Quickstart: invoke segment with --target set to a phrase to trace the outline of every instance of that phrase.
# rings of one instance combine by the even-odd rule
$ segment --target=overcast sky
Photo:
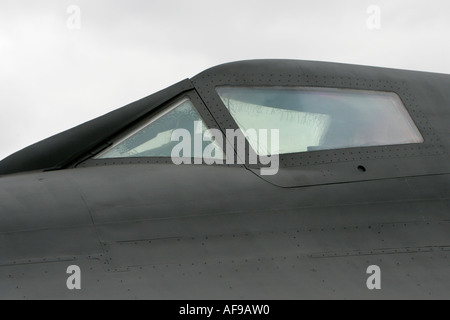
[[[445,73],[450,73],[450,0],[402,0],[398,1],[334,0],[229,0],[225,1],[207,0],[113,0],[38,0],[1,0],[0,7],[0,159],[28,145],[118,108],[218,64],[237,60],[267,58],[283,58],[339,62]]]

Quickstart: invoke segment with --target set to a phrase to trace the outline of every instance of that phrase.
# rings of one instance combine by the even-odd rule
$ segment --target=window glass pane
[[[219,87],[217,92],[240,128],[244,132],[250,129],[278,129],[280,138],[279,145],[279,154],[343,148],[403,144],[420,143],[424,141],[420,133],[407,112],[398,95],[391,92],[383,92],[343,89],[319,88],[257,88]],[[271,154],[270,143],[267,150],[258,149],[257,139],[248,135],[249,143],[256,152],[261,155]]]
[[[178,129],[185,129],[190,133],[191,141],[191,155],[195,158],[202,158],[204,148],[213,142],[202,142],[202,148],[194,148],[194,133],[199,133],[208,137],[206,125],[190,100],[185,99],[152,118],[149,122],[129,134],[97,157],[101,159],[114,158],[153,157],[171,157],[173,148],[181,142],[179,141],[171,141],[172,133]],[[214,148],[221,154],[213,154],[214,158],[223,159],[224,156],[221,147]]]

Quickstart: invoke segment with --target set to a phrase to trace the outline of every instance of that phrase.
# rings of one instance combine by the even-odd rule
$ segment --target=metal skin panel
[[[119,121],[116,117],[101,118],[87,126],[96,131],[99,139],[87,149],[82,146],[70,152],[63,151],[54,159],[68,164],[62,169],[47,172],[48,158],[30,166],[34,160],[47,158],[69,135],[68,144],[76,137],[75,130],[14,155],[0,164],[4,176],[0,178],[0,299],[346,299],[448,299],[450,295],[450,240],[449,105],[449,76],[443,75],[324,63],[289,61],[250,61],[216,67],[194,78],[195,92],[192,85],[158,94],[159,102],[139,105],[139,116],[126,108],[130,123],[115,133],[103,131]],[[308,78],[318,86],[346,86],[358,79],[357,88],[372,89],[381,82],[395,86],[426,140],[422,146],[387,147],[381,157],[378,148],[365,148],[362,158],[345,158],[358,150],[340,150],[328,161],[319,160],[330,151],[312,152],[311,156],[303,154],[289,155],[292,159],[283,159],[280,171],[276,176],[259,176],[259,170],[246,166],[173,165],[169,159],[88,160],[93,152],[125,130],[183,95],[189,95],[208,125],[222,129],[236,128],[230,116],[223,113],[223,106],[212,88],[222,84],[289,83],[302,86]],[[371,290],[366,287],[367,269],[371,264],[381,267],[382,290]],[[81,290],[68,290],[66,268],[74,264],[81,268]],[[367,172],[356,171],[357,165],[367,166]],[[259,77],[257,71],[271,77]],[[40,158],[40,145],[44,153]]]
[[[282,60],[274,60],[269,63],[265,60],[255,60],[222,65],[208,70],[196,76],[192,80],[198,92],[220,125],[227,128],[238,129],[238,126],[222,102],[216,91],[216,87],[227,86],[260,87],[316,87],[353,89],[394,92],[398,94],[425,140],[423,144],[414,144],[357,148],[307,152],[281,155],[280,160],[281,169],[277,175],[261,177],[270,182],[283,187],[305,186],[317,184],[367,180],[395,177],[448,173],[450,169],[448,152],[450,145],[450,130],[448,125],[450,98],[450,77],[447,75],[330,63],[322,63],[306,61]],[[260,166],[247,164],[258,175]],[[361,165],[366,169],[364,176],[358,169]]]
[[[142,164],[83,168],[29,175],[33,180],[57,174],[76,187],[75,194],[84,200],[92,218],[95,235],[83,232],[81,227],[48,229],[55,215],[68,216],[68,211],[49,204],[32,210],[46,222],[38,227],[49,232],[30,231],[2,232],[2,243],[19,239],[28,240],[28,250],[9,250],[9,262],[0,264],[1,298],[224,298],[240,299],[289,298],[448,298],[450,238],[450,217],[449,176],[402,178],[288,189],[271,186],[244,168]],[[366,287],[366,268],[374,263],[382,268],[383,286],[381,291],[369,291]],[[66,287],[66,268],[74,263],[82,269],[82,291],[69,291]],[[25,181],[9,182],[19,187]],[[58,184],[58,180],[48,179],[48,183]],[[12,216],[11,226],[16,224]]]

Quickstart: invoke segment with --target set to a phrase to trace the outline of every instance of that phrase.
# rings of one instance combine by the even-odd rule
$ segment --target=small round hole
[[[361,165],[356,168],[361,172],[366,172],[367,171],[365,167]]]

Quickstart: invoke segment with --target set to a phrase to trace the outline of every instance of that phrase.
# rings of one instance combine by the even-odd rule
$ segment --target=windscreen
[[[242,131],[266,129],[271,130],[275,129],[279,130],[279,140],[278,153],[283,154],[322,150],[417,143],[422,143],[424,140],[397,94],[390,92],[385,92],[345,89],[322,88],[244,87],[218,87],[217,91],[223,102]],[[258,147],[256,139],[251,135],[246,135],[252,148],[260,155],[274,154],[271,150],[262,150]]]

